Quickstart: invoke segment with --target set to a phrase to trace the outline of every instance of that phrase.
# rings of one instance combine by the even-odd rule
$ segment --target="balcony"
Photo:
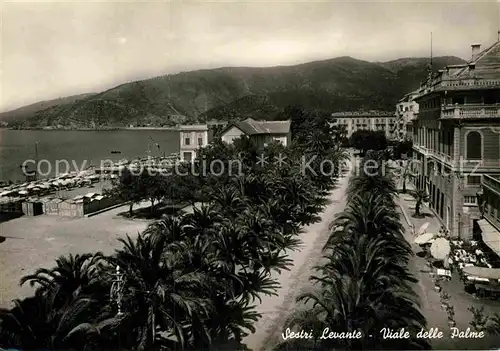
[[[486,187],[500,195],[500,180],[492,176],[488,175],[484,174],[486,175],[483,175],[482,184],[485,188]]]
[[[454,88],[462,90],[463,89],[478,89],[485,88],[500,87],[500,80],[475,79],[457,80],[444,80],[444,79],[435,85],[435,87],[441,87],[449,89],[447,90],[451,90]]]
[[[435,152],[437,153],[432,153],[432,157],[443,163],[448,163],[446,164],[452,165],[452,156],[446,154],[441,152]]]
[[[421,153],[426,157],[431,157],[436,160],[460,172],[471,172],[475,171],[479,169],[496,169],[500,168],[500,160],[466,160],[462,158],[454,161],[453,156],[441,152],[437,152],[415,144],[413,146],[414,150]]]
[[[432,154],[431,150],[424,147],[418,144],[413,143],[413,149],[418,152],[424,155],[424,156],[428,156]]]
[[[441,118],[448,119],[463,119],[486,118],[500,118],[500,105],[470,105],[448,106],[443,106],[442,111]]]

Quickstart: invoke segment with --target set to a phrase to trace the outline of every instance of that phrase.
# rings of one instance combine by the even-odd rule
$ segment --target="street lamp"
[[[125,282],[123,272],[122,274],[120,268],[117,264],[115,273],[113,275],[114,277],[113,282],[111,286],[110,293],[111,300],[112,300],[116,303],[117,307],[117,316],[119,316],[123,314],[121,310],[122,305],[123,291],[124,286]]]
[[[38,141],[36,141],[35,144],[35,180],[38,180],[38,166],[39,168],[38,161]]]

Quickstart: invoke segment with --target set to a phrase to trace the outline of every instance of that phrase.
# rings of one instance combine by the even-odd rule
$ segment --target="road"
[[[300,250],[290,252],[289,257],[293,260],[294,264],[289,271],[285,271],[275,276],[281,285],[277,296],[262,296],[262,303],[258,304],[256,310],[264,316],[255,324],[256,332],[245,338],[244,342],[251,349],[255,351],[262,350],[270,350],[281,338],[282,328],[287,317],[294,310],[296,297],[301,293],[301,287],[310,286],[309,278],[313,267],[320,260],[322,253],[322,249],[329,235],[329,226],[336,214],[343,211],[346,203],[344,195],[348,184],[348,176],[341,178],[336,188],[331,193],[328,199],[329,203],[321,216],[321,221],[306,227],[300,237],[302,244]]]
[[[414,238],[412,231],[402,214],[401,221],[405,228],[405,237],[411,244],[415,254],[410,261],[409,269],[419,281],[415,288],[415,292],[420,296],[421,304],[421,310],[427,321],[427,328],[439,328],[444,334],[444,338],[431,340],[432,348],[436,350],[455,349],[467,350],[500,348],[500,336],[487,336],[481,339],[466,339],[450,338],[450,330],[446,313],[441,306],[440,294],[434,290],[434,282],[430,276],[429,269],[426,265],[426,260],[416,255],[421,250],[419,246],[413,243]],[[442,284],[445,292],[450,295],[450,301],[454,308],[455,314],[456,327],[464,331],[470,327],[469,323],[472,319],[472,315],[468,310],[469,306],[479,307],[483,304],[486,313],[500,312],[500,302],[483,299],[476,299],[464,291],[464,286],[455,273],[452,280]],[[437,219],[431,216],[429,209],[423,208],[422,213],[428,213],[429,217],[419,219],[408,217],[417,230],[424,222],[430,222],[426,232],[437,233],[441,225]],[[401,195],[397,202],[409,216],[414,212],[409,208],[414,206],[414,202],[409,200],[409,195]]]

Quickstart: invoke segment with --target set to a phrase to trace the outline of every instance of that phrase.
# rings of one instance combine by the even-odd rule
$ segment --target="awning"
[[[500,256],[500,232],[494,227],[485,219],[482,219],[477,222],[481,230],[483,242],[489,247],[498,255]]]
[[[435,234],[431,233],[425,233],[420,235],[414,239],[414,243],[417,244],[422,245],[430,243],[434,240]]]
[[[467,275],[476,276],[481,278],[498,280],[499,278],[500,280],[500,269],[491,268],[483,267],[472,266],[470,267],[464,267],[463,269],[463,273]]]
[[[492,292],[500,292],[500,286],[491,285],[485,284],[475,284],[476,288],[477,289],[481,289],[486,290]]]

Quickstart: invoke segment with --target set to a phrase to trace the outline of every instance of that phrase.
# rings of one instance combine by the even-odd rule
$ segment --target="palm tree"
[[[169,255],[164,253],[164,248],[159,245],[155,245],[149,236],[139,235],[134,242],[129,236],[126,240],[119,239],[123,244],[123,248],[118,250],[111,261],[122,268],[126,278],[124,297],[125,320],[128,325],[128,333],[133,335],[135,347],[139,350],[149,349],[156,344],[157,329],[171,336],[182,347],[187,341],[186,325],[197,319],[202,319],[207,315],[210,308],[209,300],[198,294],[206,288],[206,283],[203,273],[190,270],[177,255]]]
[[[373,176],[364,172],[351,178],[347,192],[348,206],[332,223],[332,232],[324,248],[325,255],[321,263],[316,268],[318,274],[310,278],[315,287],[310,291],[301,295],[297,302],[304,306],[293,313],[287,321],[285,328],[309,330],[322,330],[326,328],[334,332],[348,332],[361,331],[363,337],[357,340],[341,339],[321,339],[318,334],[304,344],[295,342],[293,348],[307,347],[311,349],[395,349],[421,349],[429,347],[427,341],[414,337],[421,328],[425,328],[426,322],[419,310],[419,302],[411,286],[417,281],[408,271],[407,266],[409,258],[412,253],[409,243],[404,239],[402,226],[395,206],[394,197],[397,193],[393,179],[383,173],[383,168],[379,168]],[[380,331],[383,327],[393,329],[406,328],[413,336],[408,340],[392,340],[381,338]],[[278,349],[286,349],[289,343],[285,342]]]
[[[5,347],[12,347],[26,349],[67,349],[82,350],[86,348],[103,346],[96,337],[101,327],[113,320],[112,316],[108,314],[100,301],[82,297],[78,297],[62,306],[57,304],[53,295],[41,290],[37,290],[34,296],[23,300],[14,300],[15,306],[11,309],[0,309],[0,344]]]
[[[63,305],[79,296],[87,294],[95,295],[99,292],[104,295],[108,290],[102,280],[102,273],[105,263],[103,254],[99,252],[94,254],[81,254],[64,256],[60,256],[56,261],[56,267],[49,269],[41,268],[36,270],[34,274],[28,275],[23,277],[20,282],[21,285],[28,282],[32,286],[38,286],[37,289],[46,294],[54,292],[52,296],[56,305]]]
[[[303,294],[298,298],[298,302],[304,302],[307,313],[301,310],[292,315],[285,325],[286,328],[295,328],[310,330],[313,326],[322,330],[327,327],[332,331],[347,332],[362,331],[364,337],[354,342],[347,340],[315,340],[323,348],[361,349],[370,348],[389,348],[390,342],[381,338],[379,333],[381,328],[409,328],[415,333],[425,326],[425,320],[418,310],[416,298],[409,287],[409,283],[414,281],[405,270],[400,268],[382,255],[390,251],[385,248],[390,240],[378,238],[365,238],[358,241],[355,248],[344,248],[351,251],[336,251],[340,256],[326,256],[327,262],[324,266],[318,268],[322,275],[310,278],[319,286],[316,290]],[[410,344],[390,345],[407,349],[415,347],[419,340],[413,339]]]
[[[418,189],[413,191],[412,190],[411,194],[415,199],[416,200],[414,217],[421,217],[420,209],[423,203],[423,202],[427,202],[429,201],[429,197],[425,189]]]
[[[112,257],[86,254],[59,258],[54,269],[41,269],[21,280],[37,286],[35,298],[18,301],[18,306],[0,313],[1,344],[27,348],[111,349],[115,348],[140,350],[163,347],[174,349],[190,348],[199,349],[243,349],[242,338],[254,329],[253,323],[260,317],[253,304],[263,296],[275,294],[280,285],[271,272],[287,269],[291,263],[287,251],[298,247],[300,226],[314,222],[326,203],[324,199],[335,183],[339,165],[345,156],[339,145],[339,133],[329,126],[325,114],[311,114],[301,119],[300,138],[290,149],[273,143],[265,152],[270,158],[283,153],[290,161],[288,167],[255,166],[257,153],[250,140],[243,138],[231,146],[219,141],[201,151],[198,160],[222,159],[227,168],[231,159],[238,158],[243,165],[244,174],[220,177],[191,174],[187,177],[170,177],[168,183],[152,181],[147,184],[128,173],[119,183],[119,195],[134,203],[147,196],[154,202],[173,189],[179,199],[188,195],[191,200],[200,199],[207,203],[190,214],[161,218],[135,239],[127,237]],[[120,265],[126,279],[123,292],[123,315],[117,316],[109,295],[113,266]],[[318,172],[324,159],[331,161],[334,167],[332,174],[302,175],[301,158],[304,154],[320,156],[312,165]],[[395,230],[389,220],[384,220],[388,229]],[[203,165],[198,161],[197,170]]]

